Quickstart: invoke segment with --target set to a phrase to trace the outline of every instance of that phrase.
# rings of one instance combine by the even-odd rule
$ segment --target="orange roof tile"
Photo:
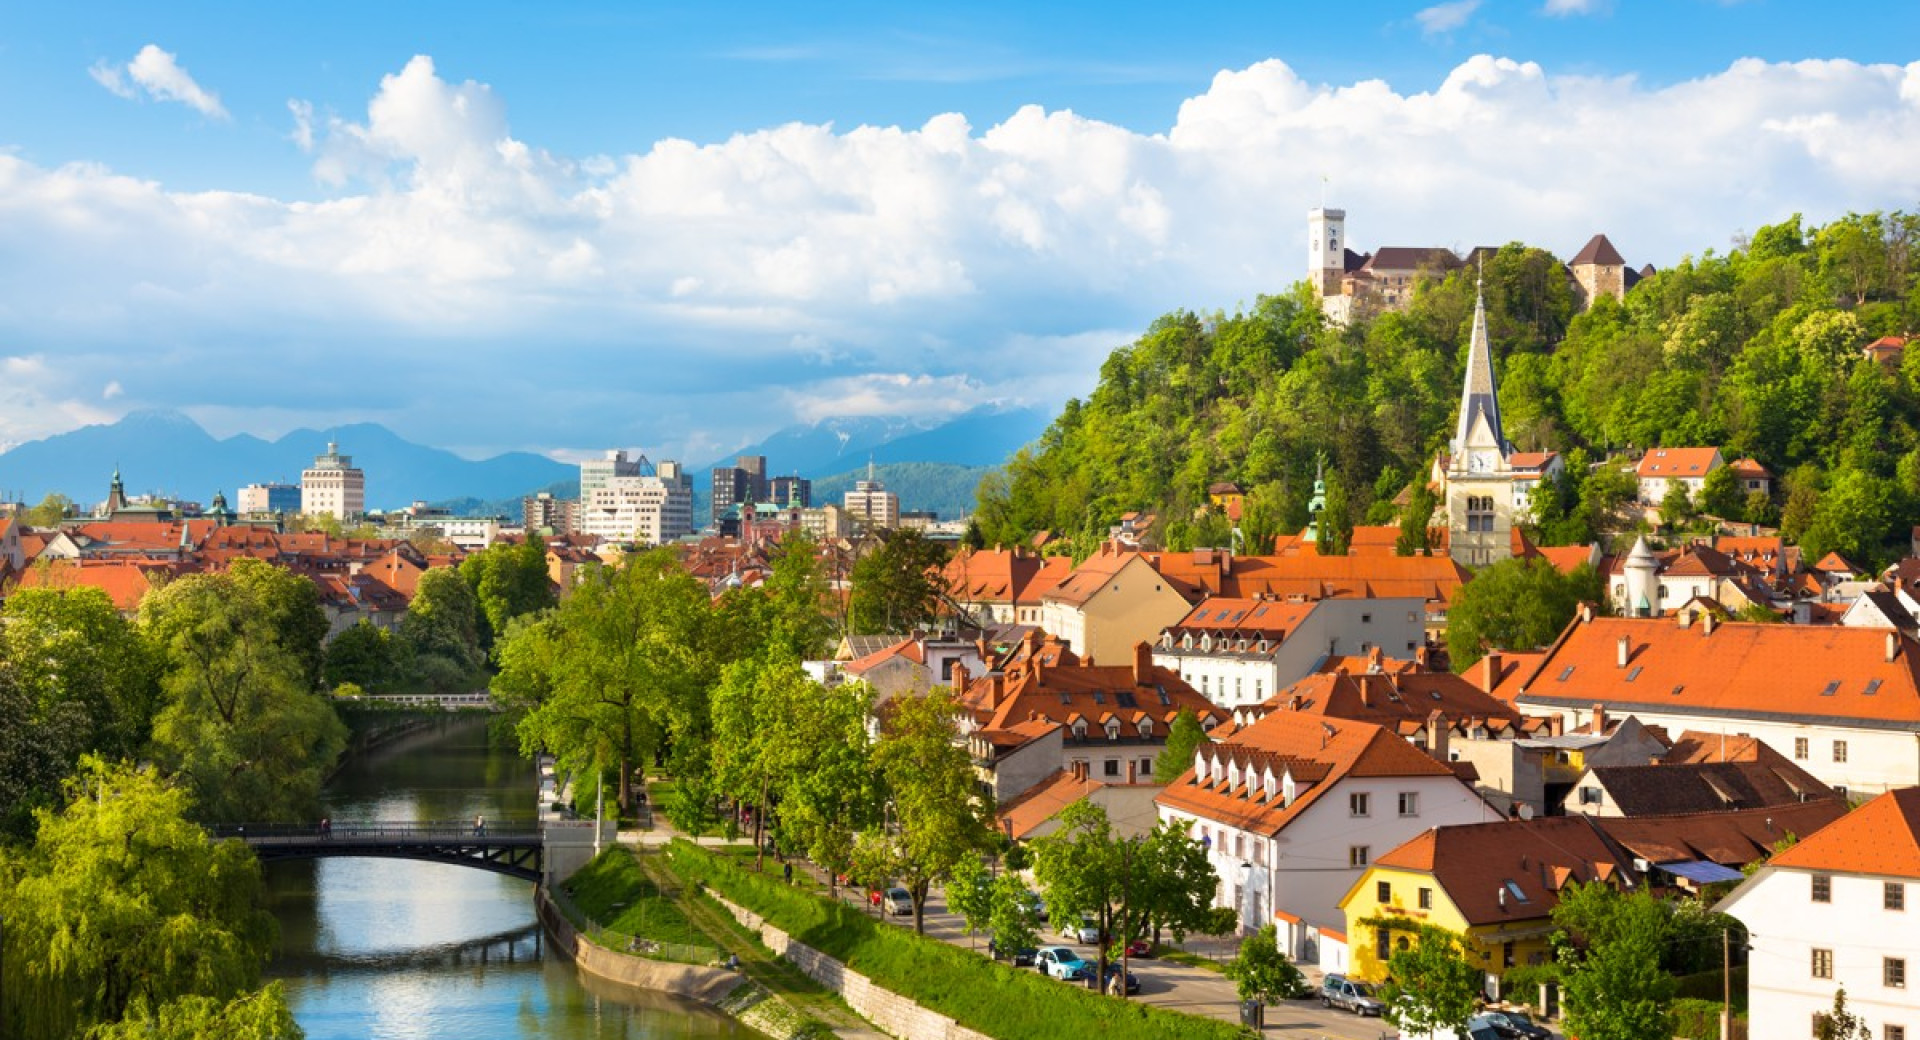
[[[1911,787],[1888,791],[1772,858],[1771,865],[1786,868],[1920,879],[1920,788]]]
[[[1431,829],[1377,858],[1377,866],[1430,874],[1471,926],[1550,916],[1565,883],[1590,881],[1627,871],[1622,853],[1590,818],[1574,816],[1447,826]]]
[[[1682,448],[1650,448],[1641,458],[1636,468],[1636,475],[1641,478],[1704,478],[1719,454],[1717,447],[1686,447]]]

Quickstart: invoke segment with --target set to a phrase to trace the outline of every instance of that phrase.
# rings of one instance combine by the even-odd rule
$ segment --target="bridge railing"
[[[365,840],[440,840],[478,837],[488,839],[521,838],[540,838],[542,831],[538,823],[496,823],[489,821],[477,830],[472,820],[398,822],[361,822],[331,821],[324,829],[319,821],[290,823],[282,822],[217,823],[209,828],[216,837],[252,840],[272,839]]]

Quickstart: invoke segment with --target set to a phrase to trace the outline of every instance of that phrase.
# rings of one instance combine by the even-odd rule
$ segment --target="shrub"
[[[1241,1035],[1234,1025],[1104,996],[876,921],[849,905],[804,893],[775,879],[746,871],[726,858],[677,839],[666,847],[670,868],[686,882],[698,881],[733,902],[749,908],[802,943],[832,956],[881,985],[990,1036],[1022,1040],[1082,1040],[1090,1034],[1120,1040],[1159,1040],[1170,1035],[1193,1040],[1224,1040]]]
[[[1551,964],[1517,966],[1506,971],[1503,977],[1502,994],[1507,1000],[1539,1009],[1541,983],[1558,982],[1558,968]]]
[[[1722,1005],[1720,1001],[1691,998],[1676,999],[1672,1005],[1675,1036],[1689,1040],[1716,1040],[1719,1036],[1719,1021]],[[1743,1040],[1747,1034],[1747,1024],[1745,1019],[1736,1015],[1733,1032],[1734,1037]]]

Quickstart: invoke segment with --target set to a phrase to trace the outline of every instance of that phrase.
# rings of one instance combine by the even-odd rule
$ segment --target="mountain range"
[[[86,507],[103,500],[114,471],[121,473],[130,495],[159,494],[206,503],[218,489],[237,506],[237,488],[249,483],[298,482],[302,470],[333,441],[367,473],[368,507],[389,510],[418,500],[447,504],[459,512],[516,514],[518,497],[545,489],[565,498],[577,494],[578,467],[530,452],[510,452],[479,461],[408,441],[376,423],[350,424],[326,430],[299,429],[271,441],[245,433],[219,440],[179,411],[133,411],[116,423],[89,426],[16,446],[0,455],[0,499],[34,502],[55,491]],[[837,418],[788,427],[734,454],[767,456],[769,475],[797,475],[823,481],[815,500],[833,500],[871,458],[907,509],[937,509],[945,517],[971,508],[971,490],[981,473],[1040,435],[1052,417],[1043,409],[983,407],[946,421],[867,417]],[[692,470],[699,500],[709,491],[708,465]]]

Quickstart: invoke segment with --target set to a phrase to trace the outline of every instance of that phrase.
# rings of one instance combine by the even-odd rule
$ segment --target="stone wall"
[[[537,903],[539,917],[552,941],[582,970],[609,981],[671,994],[718,1007],[732,991],[746,981],[745,976],[729,970],[648,959],[611,951],[579,936],[571,924],[542,891]]]
[[[812,979],[841,996],[856,1013],[890,1035],[903,1040],[994,1040],[985,1034],[961,1026],[951,1018],[923,1007],[906,997],[883,988],[828,955],[800,943],[753,912],[709,891],[711,895],[748,929],[758,932],[765,946],[796,965]]]

